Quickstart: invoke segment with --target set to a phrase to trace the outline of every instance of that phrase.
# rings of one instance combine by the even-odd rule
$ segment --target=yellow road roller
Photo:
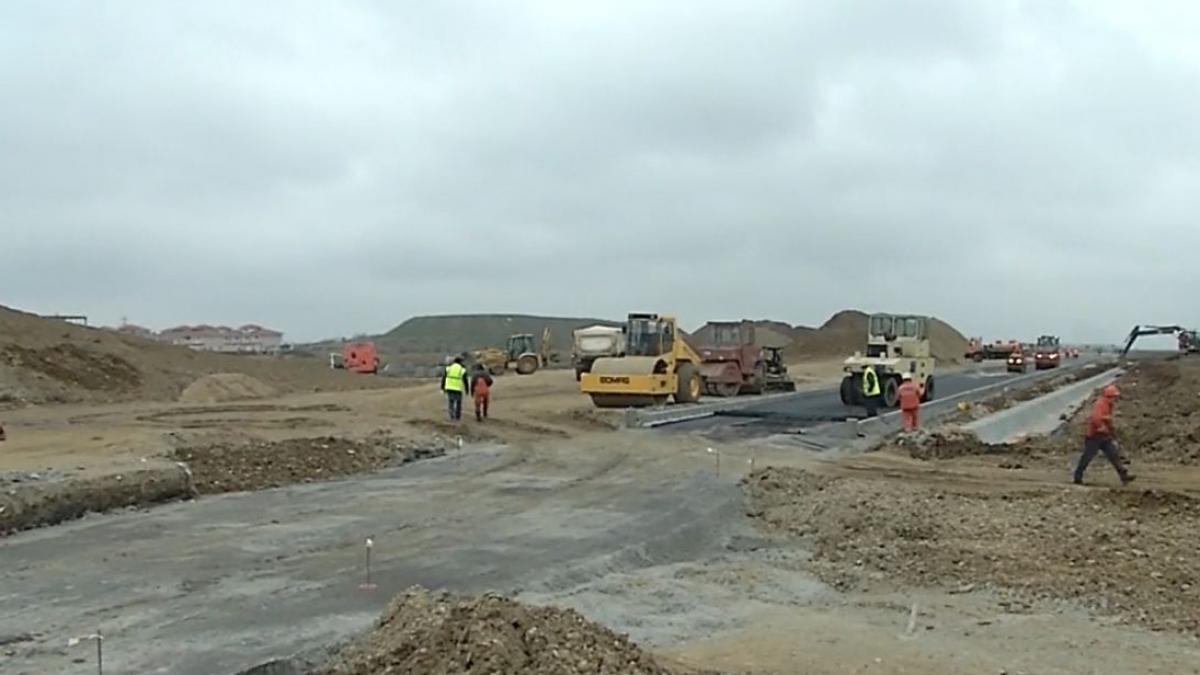
[[[662,406],[673,398],[676,403],[690,403],[700,400],[704,380],[699,371],[700,357],[680,336],[675,318],[656,314],[630,314],[623,329],[626,346],[624,355],[596,359],[587,373],[581,374],[580,391],[589,395],[596,407],[611,408]]]

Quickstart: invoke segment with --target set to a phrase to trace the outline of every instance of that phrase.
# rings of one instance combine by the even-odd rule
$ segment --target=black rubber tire
[[[926,381],[922,398],[922,402],[928,402],[933,400],[935,395],[935,381],[933,376],[929,376]]]
[[[738,383],[721,382],[713,384],[713,394],[720,397],[737,397],[742,386]]]
[[[675,403],[693,403],[699,400],[704,389],[704,383],[695,365],[689,362],[679,364],[677,372],[677,390],[674,396]]]
[[[887,408],[894,408],[898,403],[898,396],[899,380],[895,377],[889,377],[883,380],[882,392],[883,398],[883,406]]]
[[[539,360],[537,356],[530,354],[524,354],[519,357],[516,363],[516,373],[523,375],[527,375],[535,373],[539,367]]]
[[[840,392],[841,400],[844,405],[850,406],[858,404],[858,397],[855,396],[855,391],[854,378],[848,375],[843,378],[840,387]]]

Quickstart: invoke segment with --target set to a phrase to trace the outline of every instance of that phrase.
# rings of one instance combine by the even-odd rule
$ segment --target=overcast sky
[[[32,311],[84,313],[100,324],[264,323],[298,340],[385,330],[412,314],[510,312],[617,317],[629,311],[674,312],[690,327],[709,319],[755,317],[816,324],[841,307],[935,314],[970,333],[1022,339],[1053,331],[1069,339],[1116,341],[1137,322],[1200,324],[1200,223],[1200,5],[1192,2],[905,0],[602,2],[58,2],[6,0],[0,7],[0,303]]]

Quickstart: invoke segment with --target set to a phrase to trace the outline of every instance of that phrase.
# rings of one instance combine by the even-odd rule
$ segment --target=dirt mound
[[[962,456],[986,454],[992,450],[972,433],[953,427],[946,427],[929,430],[922,429],[898,437],[888,446],[916,459],[926,460],[945,459]]]
[[[789,354],[807,359],[846,356],[863,350],[867,332],[869,315],[859,310],[844,310],[836,313],[817,329],[798,326],[792,329],[794,342]],[[950,325],[936,318],[932,318],[930,325],[931,353],[940,362],[953,362],[962,358],[967,346],[967,339]]]
[[[1118,444],[1125,456],[1133,462],[1163,462],[1186,465],[1200,465],[1200,359],[1178,358],[1137,363],[1115,381],[1123,394],[1115,407],[1114,417]],[[1076,456],[1080,451],[1080,444],[1095,398],[1094,394],[1064,423],[1063,432],[1052,436],[1028,439],[1019,445],[1031,453],[1051,457]]]
[[[258,440],[191,446],[176,449],[175,458],[190,467],[195,490],[205,494],[271,488],[301,482],[305,483],[376,470],[386,467],[442,455],[446,452],[442,444],[408,440],[400,441],[383,437],[361,440],[329,437],[267,441]]]
[[[574,329],[593,325],[620,325],[612,321],[590,318],[556,317],[513,314],[468,314],[412,317],[382,335],[366,337],[374,341],[385,361],[408,362],[408,355],[431,355],[435,357],[429,363],[439,363],[446,354],[454,354],[490,346],[502,347],[510,335],[525,333],[532,334],[539,345],[544,328],[550,327],[552,350],[562,356],[570,352]],[[303,346],[316,351],[335,351],[341,347],[338,340]]]
[[[251,376],[240,373],[218,373],[201,377],[183,390],[179,398],[182,403],[218,403],[275,396],[277,392],[270,386]]]
[[[373,630],[334,659],[329,667],[317,671],[322,675],[377,675],[383,673],[414,675],[496,674],[561,675],[669,675],[673,672],[624,637],[588,620],[573,610],[550,607],[533,607],[494,595],[467,597],[431,593],[417,587],[393,599]]]
[[[818,574],[841,588],[869,586],[873,577],[963,591],[987,587],[1009,594],[1013,606],[1039,599],[1071,600],[1157,628],[1200,634],[1200,559],[1195,554],[1194,534],[1200,525],[1200,495],[1157,491],[1116,491],[1031,484],[1027,488],[956,489],[954,484],[821,476],[790,468],[768,468],[746,480],[753,511],[768,528],[806,537],[812,542]]]
[[[930,326],[931,353],[938,361],[946,363],[961,361],[968,345],[968,339],[951,325],[937,318],[932,318]]]
[[[0,535],[35,527],[52,525],[80,517],[89,512],[98,512],[133,506],[141,506],[194,496],[194,492],[186,470],[181,466],[173,465],[88,477],[47,477],[36,474],[14,475],[0,474],[0,484],[7,483],[0,493]]]
[[[846,357],[864,348],[867,332],[868,315],[858,310],[844,310],[833,315],[819,328],[815,329],[800,327],[794,329],[795,341],[791,353],[806,358]]]
[[[68,343],[64,343],[40,348],[30,348],[15,344],[0,346],[0,356],[11,368],[27,370],[36,375],[54,380],[66,385],[92,391],[126,392],[134,390],[141,382],[141,375],[137,368],[121,357]]]
[[[359,376],[329,369],[326,360],[267,357],[200,352],[110,330],[87,327],[0,307],[0,404],[19,405],[60,402],[110,402],[128,400],[175,400],[187,386],[202,376],[217,373],[243,373],[283,392],[366,388],[394,385],[395,380]]]
[[[1189,465],[1200,464],[1200,358],[1176,358],[1171,360],[1142,362],[1133,367],[1117,381],[1123,395],[1116,406],[1114,418],[1120,444],[1131,457],[1157,461],[1165,461]],[[1081,425],[1090,405],[1085,407],[1075,424]]]

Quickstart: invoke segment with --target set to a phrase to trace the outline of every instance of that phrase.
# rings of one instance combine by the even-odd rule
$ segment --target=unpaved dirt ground
[[[4,422],[9,437],[0,450],[0,531],[10,532],[115,507],[138,506],[205,493],[262,489],[365,472],[436,455],[463,442],[531,442],[608,432],[619,426],[619,413],[595,410],[578,390],[571,371],[545,371],[529,376],[505,376],[497,379],[490,419],[479,424],[469,410],[464,421],[447,421],[444,399],[433,380],[401,388],[313,393],[207,404],[139,402],[98,405],[53,405],[28,407],[6,413]],[[247,376],[201,378],[188,400],[219,400],[248,390]],[[194,484],[179,483],[177,461],[191,466]]]
[[[1069,470],[1078,453],[1086,406],[1069,422],[1063,434],[993,449],[955,431],[928,433],[889,445],[879,453],[806,467],[770,468],[756,473],[746,482],[753,513],[769,529],[801,537],[813,546],[815,571],[841,589],[864,589],[902,585],[965,592],[987,589],[1000,593],[1004,610],[1023,611],[1040,601],[1064,601],[1153,629],[1200,636],[1200,564],[1193,535],[1200,526],[1200,471],[1178,468],[1193,461],[1195,428],[1190,421],[1200,380],[1200,360],[1139,363],[1117,383],[1127,396],[1117,405],[1117,428],[1140,478],[1131,487],[1120,489],[1070,486]],[[1113,471],[1101,457],[1088,471],[1092,484],[1116,486]]]
[[[464,675],[474,673],[517,673],[533,675],[675,675],[683,671],[669,668],[625,637],[590,621],[574,610],[552,607],[535,607],[496,595],[466,597],[432,593],[416,587],[396,597],[370,632],[337,655],[329,666],[318,669],[314,675],[378,675],[384,673],[403,673],[413,675]]]

